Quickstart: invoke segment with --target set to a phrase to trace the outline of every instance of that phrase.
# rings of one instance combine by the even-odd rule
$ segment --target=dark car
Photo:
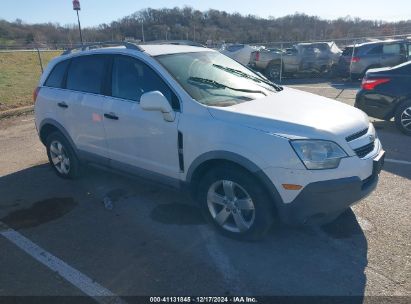
[[[362,82],[362,89],[357,93],[355,106],[365,112],[370,116],[381,119],[388,120],[394,117],[397,127],[404,133],[411,136],[411,61],[389,68],[381,68],[368,70]]]
[[[361,79],[369,69],[383,67],[392,67],[407,61],[410,57],[411,48],[409,45],[410,41],[406,40],[387,40],[385,41],[380,41],[361,43],[354,46],[348,46],[344,49],[337,66],[337,73],[341,76],[351,76],[352,79]]]

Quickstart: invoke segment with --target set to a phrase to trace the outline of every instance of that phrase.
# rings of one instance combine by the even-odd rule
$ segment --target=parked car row
[[[288,76],[303,73],[327,74],[333,76],[349,77],[352,79],[360,79],[366,74],[367,70],[380,67],[391,67],[410,60],[411,56],[411,41],[407,39],[389,40],[368,42],[346,46],[342,52],[334,42],[299,43],[290,48],[282,49],[274,48],[254,47],[242,44],[236,44],[225,47],[221,52],[244,65],[250,65],[252,68],[262,72],[270,79],[278,79],[281,74]]]
[[[342,52],[336,45],[334,42],[320,42],[318,43],[300,43],[290,48],[283,50],[274,50],[266,49],[255,51],[251,54],[250,63],[251,67],[265,72],[268,77],[272,79],[276,79],[280,77],[280,73],[291,74],[306,72],[323,73],[331,71],[333,66],[337,64]]]

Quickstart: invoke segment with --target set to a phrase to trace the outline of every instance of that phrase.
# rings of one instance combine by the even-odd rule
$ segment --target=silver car
[[[367,42],[365,43],[347,46],[344,50],[337,67],[338,74],[342,76],[351,76],[352,79],[358,79],[363,77],[368,70],[374,68],[394,66],[409,60],[411,53],[410,41],[404,40],[388,40],[386,41]]]

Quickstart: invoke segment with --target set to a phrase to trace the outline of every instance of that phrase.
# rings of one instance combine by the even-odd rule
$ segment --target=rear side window
[[[103,84],[104,79],[105,81],[106,61],[106,56],[92,55],[90,56],[85,56],[73,58],[68,72],[67,79],[67,89],[91,93],[99,94],[102,92]]]
[[[64,79],[68,64],[69,64],[69,60],[65,60],[57,64],[52,70],[45,83],[45,86],[49,87],[58,88],[62,88]]]
[[[144,63],[136,59],[125,56],[116,56],[114,58],[112,72],[112,96],[120,98],[139,102],[142,94],[152,91],[160,91],[168,100],[174,109],[179,109],[179,103],[174,93],[162,79],[158,75],[155,71]]]
[[[383,49],[383,45],[378,45],[369,50],[367,54],[370,55],[381,54]]]
[[[401,51],[401,49],[400,44],[387,44],[383,46],[383,53],[386,54],[392,54],[399,55]]]

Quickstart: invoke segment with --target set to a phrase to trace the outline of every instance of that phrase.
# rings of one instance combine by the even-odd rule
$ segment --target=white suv
[[[261,237],[276,218],[288,224],[301,223],[324,223],[332,220],[375,188],[384,158],[384,153],[374,128],[362,111],[339,102],[286,87],[281,87],[218,52],[207,48],[177,45],[137,45],[124,43],[118,47],[83,48],[80,52],[69,51],[51,62],[42,76],[34,97],[36,124],[40,139],[46,146],[49,160],[58,176],[69,178],[77,177],[84,164],[97,164],[189,190],[209,220],[223,233],[233,238],[254,239]]]

